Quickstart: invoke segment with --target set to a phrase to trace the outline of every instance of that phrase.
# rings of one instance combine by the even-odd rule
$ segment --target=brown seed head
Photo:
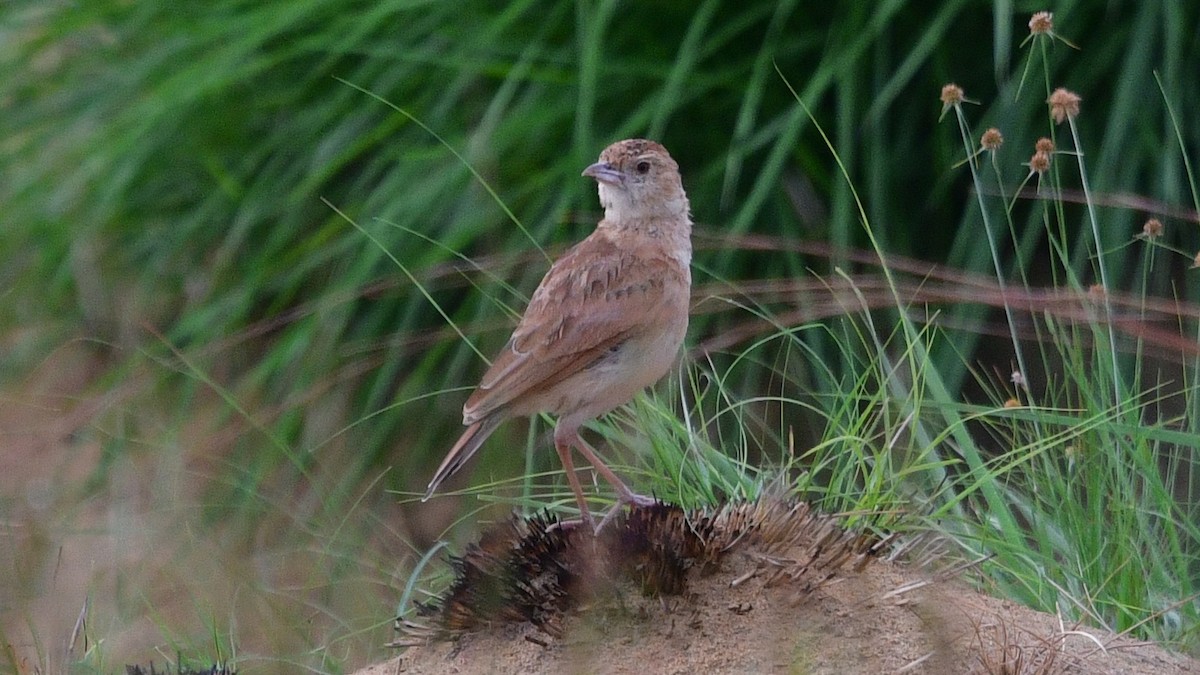
[[[1021,407],[1020,401],[1015,398],[1009,398],[1004,402],[1003,407],[1007,409],[1017,408]]]
[[[1164,228],[1162,222],[1155,218],[1151,218],[1147,220],[1143,226],[1143,234],[1149,238],[1156,238],[1162,235]]]
[[[1049,154],[1053,152],[1055,148],[1053,141],[1048,138],[1043,137],[1038,139],[1035,145],[1035,149],[1037,152],[1041,152]]]
[[[995,151],[999,149],[1003,143],[1003,137],[1000,131],[995,128],[988,128],[983,134],[981,138],[981,146],[984,150]]]
[[[1040,11],[1032,15],[1028,25],[1031,34],[1035,35],[1042,34],[1053,34],[1053,16],[1052,12],[1046,11]]]
[[[1050,165],[1051,157],[1049,153],[1039,151],[1034,153],[1029,162],[1029,166],[1032,172],[1039,174],[1045,174],[1048,170]]]
[[[1060,87],[1055,90],[1050,96],[1047,101],[1050,106],[1050,111],[1052,116],[1056,123],[1060,124],[1067,119],[1073,119],[1079,115],[1081,99],[1078,95],[1064,88]]]
[[[961,105],[964,100],[964,93],[961,87],[955,84],[951,83],[943,86],[941,91],[940,100],[942,101],[944,109],[950,107]]]

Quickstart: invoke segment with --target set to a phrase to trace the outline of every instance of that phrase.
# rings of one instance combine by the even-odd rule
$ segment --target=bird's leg
[[[615,489],[618,495],[618,510],[621,504],[629,504],[641,507],[653,506],[657,501],[653,498],[633,492],[599,457],[593,448],[576,432],[574,440],[580,452],[593,466]]]
[[[590,512],[578,475],[575,471],[571,454],[571,444],[564,439],[560,438],[556,431],[555,438],[555,446],[572,490],[575,495],[582,519],[592,530],[596,531],[595,523]]]

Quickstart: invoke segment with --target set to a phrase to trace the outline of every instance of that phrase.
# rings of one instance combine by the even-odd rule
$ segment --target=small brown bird
[[[690,293],[691,225],[689,205],[677,166],[664,147],[653,141],[634,139],[613,143],[581,174],[596,179],[604,216],[593,233],[562,256],[543,277],[515,331],[463,408],[465,432],[449,451],[427,487],[426,501],[444,480],[461,468],[505,419],[547,412],[557,416],[554,443],[585,522],[595,527],[570,454],[574,446],[616,490],[621,503],[647,504],[653,500],[631,491],[578,434],[581,425],[624,404],[667,373],[677,357],[687,329]]]

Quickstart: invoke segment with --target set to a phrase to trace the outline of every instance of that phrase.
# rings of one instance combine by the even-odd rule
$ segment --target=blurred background
[[[1013,237],[1001,242],[1005,260],[1034,287],[1068,282],[1037,261],[1049,248],[1038,198],[1016,196],[1037,138],[1048,133],[1046,93],[1065,85],[1084,99],[1078,123],[1113,286],[1187,304],[1195,300],[1198,276],[1187,272],[1200,240],[1185,158],[1200,158],[1200,6],[1187,2],[885,2],[881,3],[536,1],[458,2],[311,0],[268,4],[229,0],[193,3],[9,2],[0,7],[0,641],[3,662],[30,673],[85,666],[102,672],[154,658],[236,659],[245,668],[341,672],[384,655],[397,602],[417,561],[439,537],[469,537],[476,519],[503,517],[513,506],[457,496],[414,502],[460,427],[462,404],[554,255],[589,232],[600,215],[593,183],[578,175],[610,141],[637,136],[659,139],[679,161],[697,225],[690,359],[719,366],[780,327],[838,318],[850,310],[826,289],[843,275],[867,288],[882,277],[874,245],[911,278],[913,292],[935,281],[959,293],[913,297],[955,339],[931,348],[952,396],[982,402],[1009,377],[1015,362],[1000,306],[968,281],[995,279],[960,133],[938,98],[946,82],[964,87],[971,128],[999,127],[1005,137],[989,199],[1012,200]],[[527,457],[529,427],[510,422],[450,488],[516,479],[525,471],[558,469],[552,452]],[[835,350],[814,334],[808,358],[830,357],[821,370],[795,365],[794,383],[817,398],[840,379]],[[723,384],[743,397],[771,388],[779,364],[766,358]],[[822,417],[797,409],[787,421],[797,449],[822,440]],[[1149,215],[1164,222],[1164,253],[1151,263],[1133,243]],[[1023,44],[1032,12],[1050,9],[1063,41]],[[749,459],[779,457],[787,440],[778,426],[749,442]],[[1078,264],[1078,287],[1092,284],[1087,239],[1062,255]],[[1085,231],[1083,201],[1063,195],[1062,220]]]

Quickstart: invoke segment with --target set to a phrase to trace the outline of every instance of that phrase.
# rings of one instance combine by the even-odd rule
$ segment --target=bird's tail
[[[437,489],[441,483],[455,473],[473,456],[502,420],[501,415],[489,415],[468,426],[455,444],[448,452],[429,483],[422,501],[427,501]]]

